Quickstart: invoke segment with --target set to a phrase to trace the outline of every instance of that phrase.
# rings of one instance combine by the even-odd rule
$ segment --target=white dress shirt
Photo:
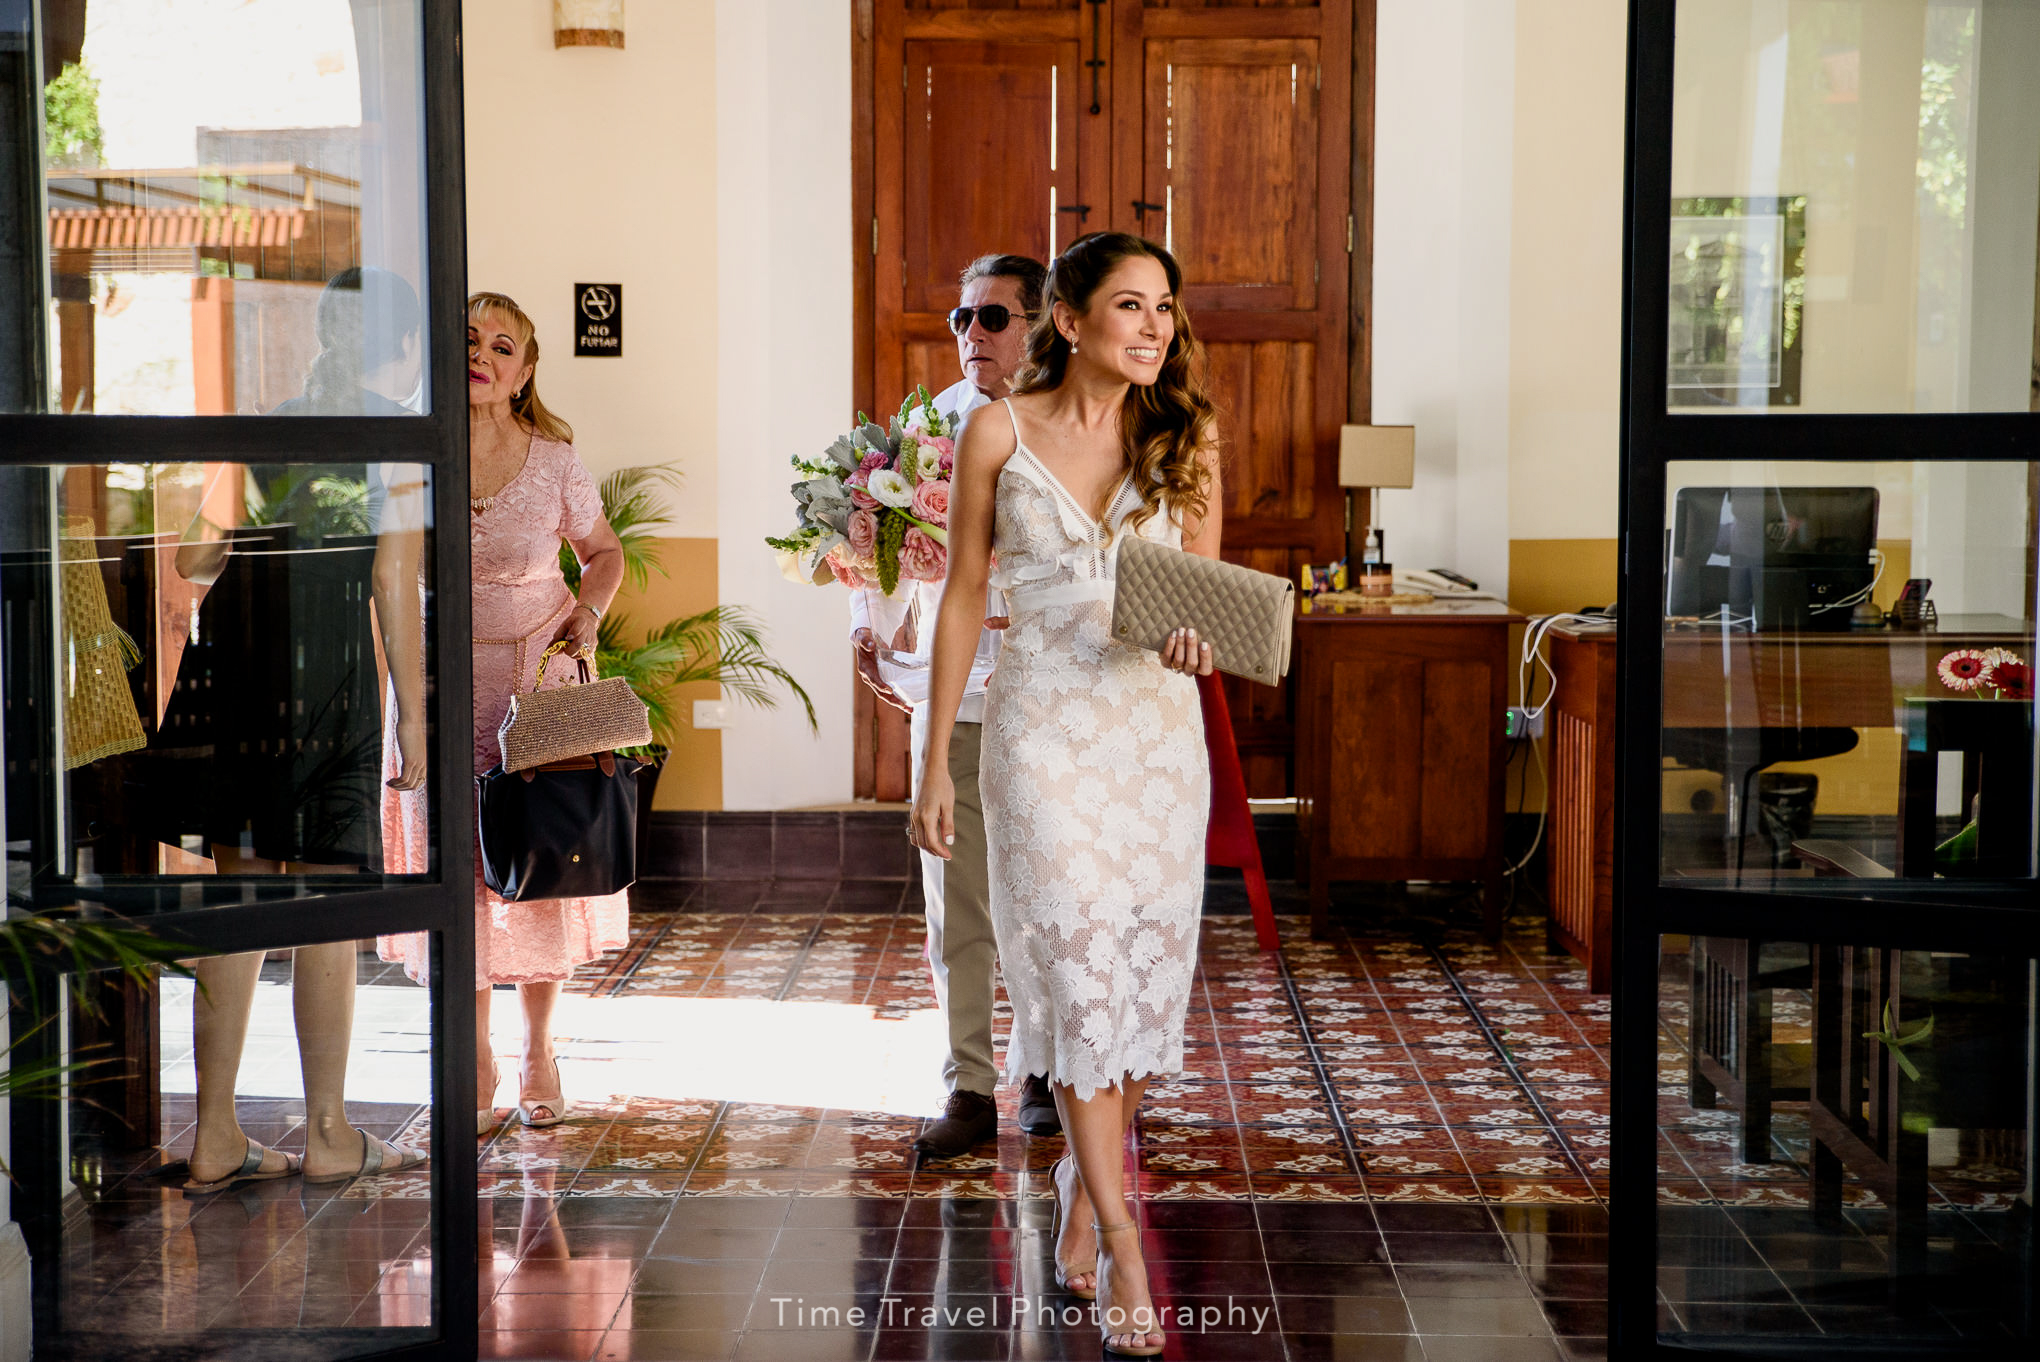
[[[915,622],[915,645],[912,651],[880,656],[880,674],[902,699],[914,706],[917,725],[926,723],[925,705],[928,698],[935,627],[945,584],[903,580],[891,598],[871,588],[851,592],[851,632],[868,627],[885,650],[911,614]],[[1002,631],[982,630],[956,721],[982,723],[986,684],[996,663],[1002,640]],[[946,389],[932,399],[937,411],[957,422],[959,439],[963,420],[991,401],[966,378]],[[1003,596],[995,590],[988,590],[984,617],[1004,614]]]

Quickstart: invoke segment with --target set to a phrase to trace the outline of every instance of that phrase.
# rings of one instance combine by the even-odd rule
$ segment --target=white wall
[[[1416,426],[1417,460],[1413,489],[1384,491],[1381,516],[1391,559],[1403,567],[1450,566],[1499,591],[1508,578],[1510,247],[1517,0],[1379,0],[1377,31],[1374,194],[1373,421]]]
[[[789,706],[768,714],[733,706],[723,742],[724,808],[773,809],[849,800],[852,790],[852,699],[844,592],[784,582],[762,538],[785,532],[791,515],[789,453],[823,448],[851,420],[852,229],[850,219],[850,15],[838,0],[718,0],[715,7],[716,107],[716,419],[718,571],[722,601],[750,607],[770,622],[772,650],[816,699],[822,734],[811,737]]]
[[[715,146],[707,134],[717,110],[713,0],[657,0],[628,7],[625,50],[590,47],[554,49],[550,0],[467,0],[463,7],[467,173],[469,289],[507,292],[533,317],[541,343],[540,390],[547,404],[574,425],[577,451],[597,477],[622,466],[676,461],[685,479],[667,535],[713,537],[717,491],[715,273],[717,238]],[[621,358],[573,356],[573,286],[579,282],[622,282],[626,340]]]
[[[1510,536],[1517,539],[1612,539],[1617,532],[1620,423],[1622,244],[1627,47],[1627,0],[1517,0],[1517,77],[1511,122],[1514,150],[1514,195],[1509,221],[1511,312]]]

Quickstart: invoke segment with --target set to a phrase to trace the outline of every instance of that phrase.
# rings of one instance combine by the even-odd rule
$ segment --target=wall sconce
[[[624,0],[553,0],[553,16],[555,48],[583,46],[602,46],[624,49]]]
[[[1378,526],[1377,488],[1411,488],[1414,480],[1414,426],[1372,426],[1348,424],[1341,427],[1338,482],[1347,492],[1348,579],[1358,581],[1367,531]],[[1354,503],[1358,489],[1369,489],[1368,506],[1364,522]],[[1388,561],[1384,547],[1382,561]]]

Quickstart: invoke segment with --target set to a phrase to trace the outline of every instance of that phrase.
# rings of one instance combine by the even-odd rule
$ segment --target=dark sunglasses
[[[975,307],[965,306],[956,308],[949,313],[947,319],[953,334],[961,336],[970,328],[974,319],[980,323],[986,332],[994,334],[1003,332],[1016,315],[1027,319],[1031,314],[1017,314],[1003,305],[987,304]]]

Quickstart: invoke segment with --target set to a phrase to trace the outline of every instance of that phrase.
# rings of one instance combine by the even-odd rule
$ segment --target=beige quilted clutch
[[[1115,640],[1159,652],[1174,629],[1188,626],[1211,645],[1216,669],[1266,684],[1275,685],[1288,670],[1294,610],[1294,584],[1281,578],[1128,535],[1118,550],[1112,625]]]
[[[652,740],[647,707],[622,677],[594,681],[586,663],[580,662],[582,684],[514,696],[498,732],[504,772],[508,773],[622,748],[646,745]],[[550,646],[539,664],[538,681],[541,687],[547,662],[566,645],[562,642]]]

